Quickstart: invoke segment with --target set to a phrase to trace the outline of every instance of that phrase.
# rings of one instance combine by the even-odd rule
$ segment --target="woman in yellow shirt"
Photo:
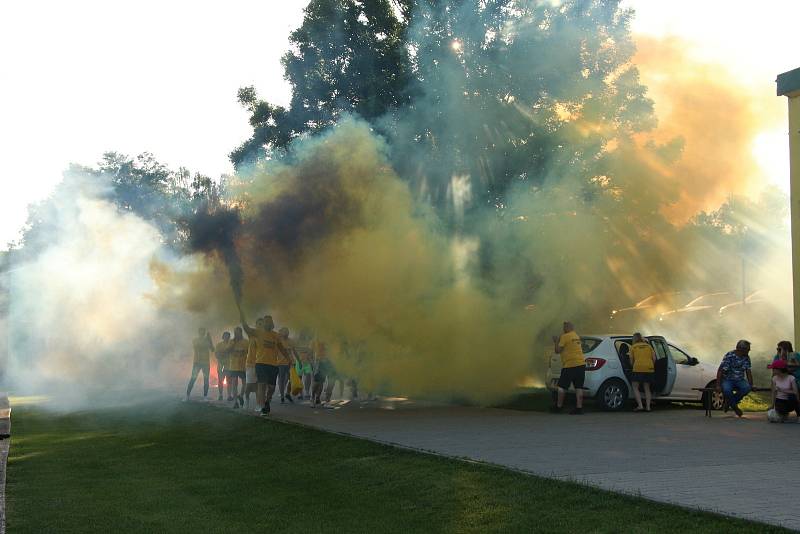
[[[653,348],[645,341],[640,333],[634,333],[632,339],[632,344],[630,350],[630,356],[632,363],[632,371],[631,384],[637,404],[637,406],[633,411],[651,411],[651,399],[652,395],[650,385],[655,382],[655,377],[654,368],[656,357]],[[643,385],[645,395],[646,407],[643,407],[641,396],[639,390],[639,384]]]

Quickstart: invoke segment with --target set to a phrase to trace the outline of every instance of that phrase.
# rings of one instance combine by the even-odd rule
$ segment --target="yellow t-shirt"
[[[251,367],[255,365],[257,352],[258,352],[258,340],[255,334],[248,337],[248,349],[246,359],[246,365]]]
[[[632,363],[632,368],[633,372],[644,373],[650,373],[654,372],[654,365],[653,360],[654,352],[652,347],[647,343],[639,342],[633,344],[630,349],[630,356]]]
[[[561,334],[558,345],[562,349],[560,353],[562,362],[562,367],[567,368],[583,366],[585,365],[584,355],[582,350],[580,337],[573,331]]]
[[[274,331],[268,331],[260,330],[257,332],[258,344],[255,363],[258,364],[279,365],[279,356],[281,353],[280,347],[285,349],[283,341],[278,333]]]
[[[194,364],[209,366],[210,352],[213,348],[208,338],[204,337],[202,338],[197,338],[193,339]]]
[[[223,364],[227,363],[229,357],[229,353],[231,341],[225,341],[223,340],[218,343],[215,348],[215,357],[219,363]]]
[[[228,370],[233,371],[244,371],[246,358],[249,350],[249,341],[244,339],[237,340],[231,340],[229,348],[229,352],[230,356],[228,364]]]

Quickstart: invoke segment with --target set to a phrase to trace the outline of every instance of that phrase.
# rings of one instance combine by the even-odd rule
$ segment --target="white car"
[[[622,409],[628,399],[633,399],[633,394],[630,384],[631,364],[628,355],[632,336],[601,335],[597,336],[580,336],[586,363],[584,390],[586,397],[594,397],[603,409],[613,411]],[[654,398],[676,401],[704,402],[704,393],[691,388],[715,387],[718,366],[701,362],[661,336],[649,336],[645,339],[654,349],[656,356],[655,371]],[[561,368],[561,360],[559,355],[554,353],[550,359],[546,383],[548,388],[555,391]],[[716,410],[722,409],[722,394],[713,391],[710,398],[711,407]]]

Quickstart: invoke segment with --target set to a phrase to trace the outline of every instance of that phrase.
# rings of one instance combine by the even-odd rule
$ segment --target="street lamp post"
[[[793,299],[795,347],[800,333],[800,68],[777,75],[777,95],[788,97],[790,159],[790,195],[793,275]]]

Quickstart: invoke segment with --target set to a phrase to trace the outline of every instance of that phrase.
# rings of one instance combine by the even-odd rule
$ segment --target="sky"
[[[28,204],[48,196],[70,162],[93,166],[107,150],[132,155],[147,151],[174,169],[181,166],[215,177],[232,170],[227,154],[249,136],[246,114],[235,101],[238,87],[254,84],[260,95],[275,103],[288,103],[289,91],[279,60],[287,47],[289,32],[301,24],[305,0],[204,2],[136,0],[102,1],[76,0],[69,2],[33,0],[0,4],[0,251],[20,235]],[[632,26],[634,33],[663,38],[673,36],[685,40],[691,55],[704,62],[724,65],[739,82],[754,85],[766,99],[775,99],[775,75],[800,66],[800,58],[793,37],[800,14],[800,0],[766,0],[757,4],[747,0],[623,0],[623,5],[637,10]],[[760,133],[753,141],[753,150],[768,176],[783,188],[788,189],[788,141],[786,124]]]

